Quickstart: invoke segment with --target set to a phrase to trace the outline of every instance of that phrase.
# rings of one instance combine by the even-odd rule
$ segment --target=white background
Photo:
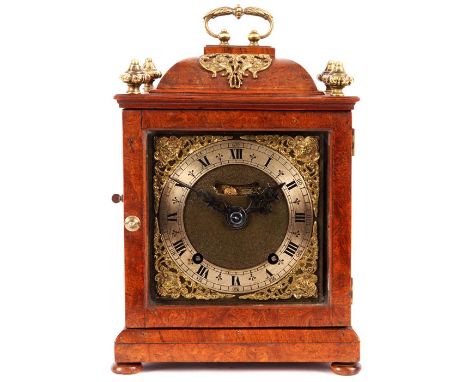
[[[163,74],[178,60],[202,54],[204,44],[216,43],[203,31],[202,16],[211,8],[236,4],[221,0],[197,1],[41,1],[3,1],[0,11],[0,94],[1,238],[0,263],[1,323],[0,354],[3,381],[47,380],[51,381],[172,380],[209,381],[270,380],[321,381],[339,378],[322,366],[280,367],[153,367],[151,371],[127,378],[110,373],[113,356],[113,341],[124,325],[122,205],[111,204],[110,195],[122,191],[121,111],[112,97],[126,89],[117,77],[126,69],[131,58],[152,57]],[[297,60],[315,77],[330,59],[341,59],[356,81],[345,93],[362,97],[353,114],[356,133],[356,155],[353,161],[353,266],[354,288],[353,325],[362,340],[362,370],[355,381],[435,380],[466,381],[467,329],[467,168],[467,25],[463,1],[276,1],[256,0],[241,6],[255,5],[272,11],[277,25],[268,43],[277,48],[277,56]],[[214,27],[229,26],[234,43],[245,43],[247,34],[253,27],[263,30],[267,24],[263,20],[215,20]]]

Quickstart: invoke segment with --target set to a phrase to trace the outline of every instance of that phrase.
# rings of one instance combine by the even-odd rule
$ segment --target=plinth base
[[[132,374],[141,371],[141,362],[171,363],[178,362],[237,362],[242,363],[267,362],[333,362],[331,369],[336,373],[342,375],[353,375],[359,371],[360,346],[358,337],[351,327],[341,328],[299,329],[290,328],[272,329],[124,329],[117,338],[115,344],[115,365],[112,371],[122,374]]]

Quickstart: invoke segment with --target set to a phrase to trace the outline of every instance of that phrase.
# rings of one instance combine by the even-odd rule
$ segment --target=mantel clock
[[[334,373],[349,375],[359,372],[359,340],[351,325],[352,282],[350,272],[351,194],[351,159],[353,151],[351,111],[359,98],[343,96],[342,89],[352,81],[339,62],[330,61],[319,77],[327,89],[319,92],[310,75],[296,62],[275,58],[275,48],[258,44],[273,30],[273,16],[260,8],[217,8],[205,16],[205,27],[210,35],[219,39],[220,45],[205,46],[203,55],[178,62],[163,77],[150,58],[141,65],[135,59],[121,78],[128,86],[127,93],[115,97],[123,109],[124,195],[114,195],[112,200],[124,203],[126,324],[115,343],[115,372],[125,374],[139,372],[143,362],[330,362]],[[249,46],[229,46],[230,34],[225,30],[215,34],[210,28],[210,20],[224,15],[261,17],[269,23],[269,29],[264,35],[253,30],[248,36]],[[152,83],[161,77],[155,89]]]

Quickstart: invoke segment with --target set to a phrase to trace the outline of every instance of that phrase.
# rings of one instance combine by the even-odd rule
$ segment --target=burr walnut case
[[[114,96],[123,111],[124,195],[114,195],[113,200],[124,204],[125,282],[126,321],[124,330],[116,338],[114,372],[128,374],[140,371],[144,362],[329,362],[336,374],[349,375],[359,372],[359,340],[351,325],[352,290],[350,241],[351,235],[351,165],[353,150],[352,110],[358,98],[343,95],[342,89],[352,81],[339,62],[330,61],[319,79],[325,83],[326,91],[319,91],[308,72],[294,61],[276,58],[275,48],[258,45],[273,29],[273,16],[257,7],[214,9],[204,17],[208,34],[220,40],[220,45],[206,46],[201,56],[180,61],[164,74],[155,89],[152,83],[161,76],[150,58],[141,67],[135,59],[121,78],[128,86],[128,93]],[[270,28],[264,35],[251,31],[248,46],[230,46],[228,32],[212,33],[209,20],[223,15],[258,16],[269,22]]]

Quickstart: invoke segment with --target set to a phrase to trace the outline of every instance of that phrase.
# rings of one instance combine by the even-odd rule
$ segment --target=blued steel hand
[[[251,195],[249,195],[250,203],[249,207],[246,210],[247,213],[252,212],[259,212],[263,214],[266,214],[272,211],[271,204],[275,201],[279,199],[279,193],[285,182],[277,185],[272,186],[268,185],[262,189],[260,188],[258,192]]]
[[[170,179],[177,183],[180,186],[188,189],[192,191],[205,202],[208,206],[221,213],[226,214],[232,208],[229,204],[219,199],[212,193],[206,190],[198,190],[183,182],[171,176]]]

